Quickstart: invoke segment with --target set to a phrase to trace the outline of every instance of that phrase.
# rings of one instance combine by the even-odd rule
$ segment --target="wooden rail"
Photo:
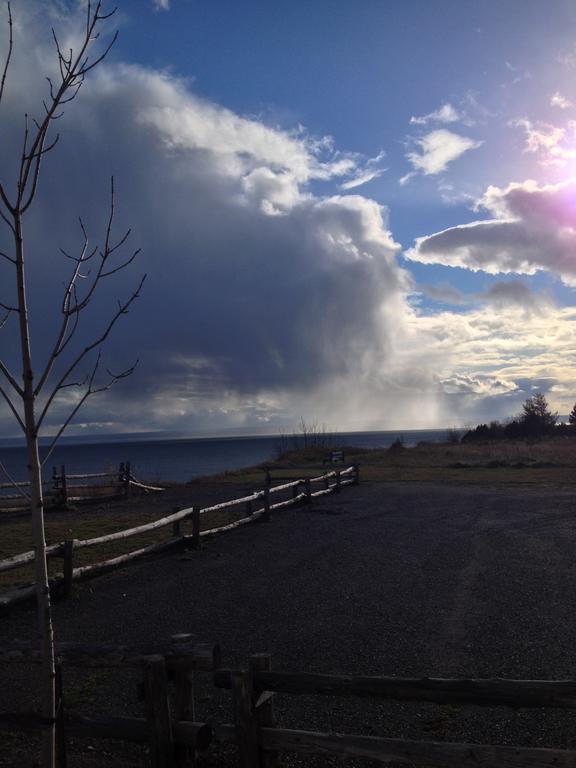
[[[54,466],[51,478],[43,482],[46,507],[65,507],[70,503],[79,503],[97,500],[103,500],[130,496],[132,488],[145,492],[156,492],[164,490],[160,487],[141,483],[131,473],[130,462],[121,462],[117,471],[67,474],[64,464],[58,469]],[[0,511],[5,512],[25,511],[29,509],[29,499],[26,492],[30,482],[21,481],[0,484]],[[10,489],[19,490],[21,493],[3,493]],[[93,485],[95,480],[109,481]]]
[[[250,656],[244,669],[220,669],[220,646],[207,643],[195,644],[189,634],[173,636],[171,643],[163,648],[148,643],[134,646],[65,643],[57,645],[56,652],[60,665],[90,668],[126,666],[141,671],[145,717],[81,716],[66,709],[65,694],[60,693],[59,746],[62,754],[66,755],[66,740],[69,736],[116,739],[148,744],[152,768],[166,768],[193,763],[195,752],[208,748],[211,743],[236,745],[240,768],[279,768],[279,752],[289,752],[359,758],[380,763],[395,762],[434,768],[576,768],[576,750],[486,744],[438,742],[280,728],[275,721],[274,696],[280,692],[294,695],[367,696],[405,701],[433,702],[438,704],[576,709],[576,680],[535,680],[404,678],[276,672],[272,670],[271,655],[262,653]],[[235,723],[210,726],[194,716],[194,682],[192,672],[211,672],[215,687],[231,690]],[[37,731],[47,725],[37,714],[2,712],[0,716],[0,731]],[[0,664],[40,662],[40,652],[29,643],[18,643],[8,648],[0,648]],[[170,695],[171,682],[176,690]]]
[[[248,495],[204,508],[189,507],[142,525],[85,540],[72,539],[52,545],[47,548],[47,558],[63,558],[63,573],[51,580],[51,585],[64,597],[70,593],[74,581],[94,576],[143,556],[179,547],[198,548],[203,538],[234,529],[259,520],[269,521],[272,512],[330,493],[339,492],[343,486],[359,483],[359,467],[355,465],[342,470],[331,471],[312,478],[302,478],[275,486],[269,486]],[[171,526],[171,536],[166,540],[149,544],[109,559],[78,567],[74,567],[74,553],[83,549],[124,540],[164,528]],[[201,517],[213,513],[244,506],[245,515],[233,522],[201,531]],[[0,593],[0,610],[6,610],[17,604],[34,596],[34,585],[25,585]],[[0,573],[32,563],[36,554],[31,550],[0,561]],[[185,520],[192,520],[192,533],[187,535],[182,534],[181,525]],[[272,497],[292,491],[292,497],[274,503]],[[323,486],[320,490],[313,490],[313,486],[320,482]],[[121,465],[122,471],[126,473],[126,465]]]
[[[65,693],[60,686],[58,698],[57,739],[61,765],[66,765],[67,743],[68,737],[102,738],[149,744],[152,768],[173,768],[195,761],[196,752],[207,750],[212,738],[212,727],[206,723],[195,721],[192,715],[194,708],[194,689],[189,684],[191,673],[200,671],[213,672],[220,663],[220,649],[216,644],[192,644],[191,635],[174,635],[171,643],[162,647],[147,645],[132,647],[102,645],[60,644],[55,648],[60,665],[91,668],[128,666],[141,672],[143,682],[140,688],[144,704],[145,717],[101,716],[83,716],[67,710]],[[48,723],[36,713],[22,713],[0,712],[0,731],[38,731],[46,727]],[[29,644],[21,644],[0,649],[0,663],[35,663],[40,661],[40,653]]]
[[[216,726],[214,736],[217,742],[237,744],[241,768],[272,768],[277,765],[277,751],[362,758],[380,763],[395,762],[442,768],[543,768],[547,767],[576,768],[576,751],[557,749],[407,740],[347,734],[289,730],[276,727],[271,709],[274,695],[280,693],[299,695],[357,696],[412,701],[433,702],[438,704],[576,709],[576,680],[545,681],[489,679],[455,679],[371,677],[273,672],[269,656],[268,663],[255,665],[251,659],[244,670],[217,670],[214,674],[215,686],[233,691],[235,724]],[[265,723],[259,708],[263,702],[269,708]]]

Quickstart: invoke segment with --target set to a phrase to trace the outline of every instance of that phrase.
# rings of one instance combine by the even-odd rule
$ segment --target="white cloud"
[[[550,100],[551,106],[554,106],[564,110],[574,107],[574,103],[565,97],[557,90],[552,96]]]
[[[170,10],[171,4],[171,0],[152,0],[155,10],[159,10],[166,11]]]
[[[400,182],[404,183],[418,172],[424,175],[435,175],[444,171],[450,163],[462,156],[465,152],[480,147],[483,142],[459,135],[446,129],[437,129],[415,140],[420,151],[409,152],[406,156],[415,170],[403,178]]]
[[[423,263],[439,264],[495,274],[508,273],[533,274],[540,270],[547,270],[558,276],[568,284],[576,286],[576,181],[572,180],[561,184],[540,186],[534,181],[512,184],[505,188],[491,186],[477,203],[477,209],[487,211],[492,218],[457,226],[416,240],[415,246],[406,253],[406,258]]]
[[[380,151],[375,157],[371,158],[360,164],[355,174],[352,178],[344,182],[340,185],[340,189],[345,190],[354,189],[367,183],[381,176],[387,170],[379,165],[384,159],[386,152]]]
[[[463,120],[463,115],[456,110],[450,103],[445,103],[438,109],[424,116],[412,116],[410,119],[410,124],[421,125],[425,125],[430,122],[449,123],[457,122]]]
[[[570,119],[564,128],[540,121],[535,123],[525,118],[512,121],[510,125],[522,128],[525,133],[526,140],[524,152],[537,154],[540,163],[545,166],[553,166],[565,167],[568,162],[576,158],[576,150],[573,145],[576,138],[576,121]]]

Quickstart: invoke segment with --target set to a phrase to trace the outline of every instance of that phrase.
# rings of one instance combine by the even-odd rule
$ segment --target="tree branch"
[[[146,278],[144,274],[137,288],[125,303],[120,303],[117,310],[110,320],[100,336],[95,341],[88,345],[82,350],[68,367],[57,383],[48,397],[40,416],[37,421],[38,428],[41,426],[54,399],[72,373],[84,358],[93,350],[104,342],[120,317],[128,312],[129,308],[134,301],[139,298],[140,292]]]
[[[19,425],[24,433],[26,433],[26,430],[24,422],[17,410],[16,407],[7,393],[4,388],[0,385],[0,394],[6,402]]]
[[[16,482],[11,476],[2,462],[0,460],[0,469],[16,491],[18,493],[23,496],[26,500],[30,502],[30,495],[25,492],[19,483]]]
[[[22,388],[18,384],[14,376],[10,372],[3,362],[0,359],[0,372],[3,373],[6,378],[10,384],[20,397],[22,397],[24,393]]]
[[[48,452],[41,462],[43,466],[49,459],[55,447],[58,440],[69,425],[78,411],[90,396],[107,390],[120,380],[130,376],[134,371],[139,362],[137,361],[130,367],[119,374],[114,374],[107,370],[110,380],[104,384],[94,387],[94,383],[97,371],[99,367],[101,356],[99,351],[97,359],[89,378],[88,383],[88,387],[61,426],[48,447]]]
[[[9,1],[7,4],[9,31],[9,47],[3,70],[2,77],[0,83],[0,104],[4,94],[5,83],[13,51],[13,23],[11,11],[11,5]]]

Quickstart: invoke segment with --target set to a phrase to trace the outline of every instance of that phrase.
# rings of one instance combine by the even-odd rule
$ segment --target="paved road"
[[[539,678],[576,677],[576,502],[569,492],[551,488],[538,491],[373,483],[346,490],[312,505],[279,513],[271,523],[247,527],[212,540],[203,551],[142,562],[79,587],[72,600],[55,605],[56,634],[61,639],[128,643],[146,639],[164,639],[174,632],[190,631],[199,639],[220,642],[226,665],[243,660],[250,653],[269,649],[277,669],[411,676],[461,676]],[[538,746],[576,746],[576,714],[518,712],[329,700],[322,703],[287,698],[278,705],[283,725],[419,738],[502,742]],[[34,613],[22,610],[1,621],[0,641],[34,633]],[[198,705],[212,715],[224,714],[226,705],[208,693]]]

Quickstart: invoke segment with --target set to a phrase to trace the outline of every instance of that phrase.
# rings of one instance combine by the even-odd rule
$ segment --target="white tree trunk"
[[[24,253],[20,218],[15,216],[15,244],[20,337],[22,361],[24,421],[26,433],[28,472],[30,487],[33,545],[35,552],[35,576],[37,603],[38,631],[42,656],[41,679],[40,683],[41,713],[46,722],[46,726],[42,732],[42,768],[55,768],[55,720],[56,712],[55,689],[55,664],[54,643],[46,551],[42,481],[35,411],[34,377],[31,362],[30,340],[25,281]]]

